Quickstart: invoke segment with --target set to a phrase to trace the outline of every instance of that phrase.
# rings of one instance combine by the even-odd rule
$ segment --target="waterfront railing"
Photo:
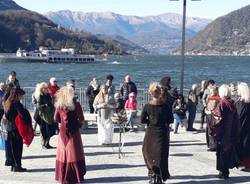
[[[148,103],[150,99],[150,95],[148,93],[148,89],[144,88],[138,88],[137,91],[138,91],[137,94],[138,110],[141,111],[144,105]],[[24,97],[23,102],[24,105],[28,110],[33,111],[34,109],[34,105],[32,102],[32,94],[34,93],[35,89],[35,87],[25,87],[22,89],[24,89],[26,93]],[[86,92],[86,88],[76,88],[75,91],[78,97],[78,100],[84,110],[85,111],[89,111],[88,96],[87,98]],[[186,98],[188,91],[186,88],[184,91],[184,95]],[[201,108],[201,106],[199,103],[197,110],[199,112]],[[118,89],[117,92],[119,92]]]
[[[32,102],[32,94],[34,93],[35,89],[35,87],[24,87],[25,95],[23,101],[24,106],[29,110],[33,111],[32,110],[34,109],[34,105]],[[75,91],[78,98],[78,100],[84,110],[85,111],[89,111],[88,96],[87,98],[86,92],[86,88],[76,88]],[[138,110],[141,110],[146,103],[150,100],[149,93],[148,95],[147,89],[139,88],[138,91],[137,96],[138,106]],[[119,92],[118,89],[117,92]]]

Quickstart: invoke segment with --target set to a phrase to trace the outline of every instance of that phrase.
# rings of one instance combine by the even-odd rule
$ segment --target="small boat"
[[[85,55],[75,54],[75,52],[73,48],[66,48],[59,50],[47,49],[49,48],[44,47],[40,47],[38,51],[32,51],[28,52],[24,50],[18,49],[16,53],[12,53],[6,54],[7,53],[0,54],[0,60],[4,61],[25,62],[35,62],[54,63],[82,63],[80,64],[87,63],[100,63],[95,59],[95,55]]]

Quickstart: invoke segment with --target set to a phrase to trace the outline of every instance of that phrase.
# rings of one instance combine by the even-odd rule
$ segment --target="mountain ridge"
[[[0,45],[0,52],[15,52],[19,48],[30,50],[36,50],[40,46],[45,46],[50,47],[55,49],[59,49],[65,47],[73,47],[76,51],[80,53],[91,54],[100,54],[104,52],[108,52],[112,54],[126,54],[126,51],[121,48],[124,44],[119,42],[115,41],[115,43],[111,40],[106,41],[102,40],[95,36],[87,32],[82,31],[78,33],[68,30],[59,26],[55,23],[48,19],[44,16],[40,14],[26,9],[22,7],[17,4],[12,0],[0,0],[0,38],[1,36]],[[129,45],[124,45],[128,48],[129,48]],[[131,48],[135,50],[135,47]]]
[[[157,16],[144,16],[146,17],[123,15],[112,12],[87,12],[63,10],[55,12],[49,12],[44,14],[45,16],[54,22],[62,26],[75,31],[85,31],[90,32],[95,34],[118,35],[122,36],[127,39],[148,50],[152,53],[156,53],[162,50],[161,54],[162,53],[168,53],[179,45],[181,41],[181,34],[182,16],[178,14],[171,13],[161,14]],[[206,26],[211,20],[207,19],[193,18],[187,17],[187,38],[191,38],[195,33]],[[150,40],[152,40],[154,44],[150,44]]]
[[[1,0],[0,3],[0,11],[7,10],[26,10],[26,9],[20,6],[12,0]]]
[[[218,18],[209,24],[208,24],[206,28],[200,32],[193,38],[187,42],[186,47],[186,51],[191,54],[197,54],[220,55],[250,55],[250,18],[249,20],[250,14],[250,5],[244,7],[234,11],[228,14]]]

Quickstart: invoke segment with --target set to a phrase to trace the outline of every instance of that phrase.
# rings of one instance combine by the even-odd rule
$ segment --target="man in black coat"
[[[124,101],[126,101],[127,100],[130,93],[133,92],[134,92],[137,97],[137,88],[134,82],[132,82],[131,78],[128,74],[125,78],[125,80],[120,90],[120,93]]]

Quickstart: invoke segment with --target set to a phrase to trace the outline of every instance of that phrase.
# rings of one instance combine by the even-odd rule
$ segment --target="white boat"
[[[60,50],[55,50],[49,49],[45,47],[41,47],[36,51],[32,51],[28,52],[24,50],[18,49],[16,53],[10,54],[0,54],[0,60],[5,61],[13,61],[17,62],[21,61],[26,62],[37,62],[56,63],[98,63],[96,59],[95,60],[95,55],[85,55],[75,54],[75,52],[73,48],[62,49]]]

